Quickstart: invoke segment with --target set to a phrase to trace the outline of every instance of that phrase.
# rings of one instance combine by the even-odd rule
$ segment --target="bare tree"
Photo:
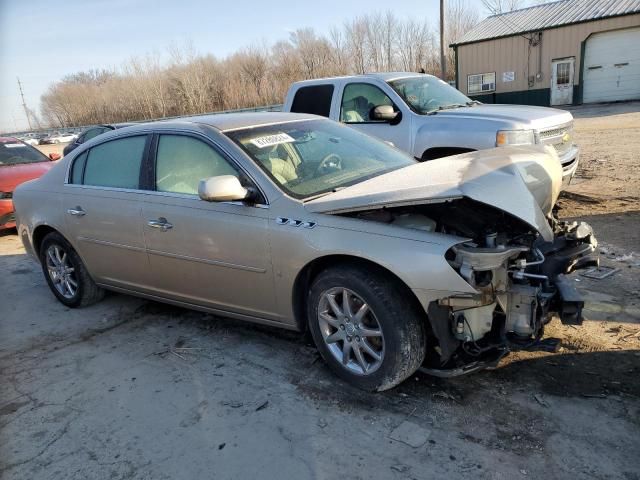
[[[525,6],[524,0],[481,0],[486,10],[492,14],[498,14],[508,12],[522,8]]]
[[[445,32],[444,36],[447,49],[447,80],[453,80],[455,77],[455,65],[454,50],[447,47],[456,40],[462,37],[465,33],[473,28],[478,23],[480,18],[477,9],[466,0],[449,0],[446,2],[445,17]]]
[[[289,37],[272,45],[254,44],[241,49],[225,58],[217,58],[212,55],[198,53],[191,45],[172,46],[162,58],[158,53],[130,59],[117,70],[92,70],[68,76],[53,84],[41,98],[41,110],[44,121],[53,126],[77,126],[99,123],[149,119],[281,103],[291,83],[300,80],[332,75],[359,74],[374,71],[388,71],[397,69],[435,73],[439,71],[438,45],[432,25],[426,20],[400,19],[391,11],[360,16],[331,29],[328,35],[321,35],[309,28],[296,30]],[[463,0],[448,0],[446,38],[449,43],[474,25],[478,17],[477,12]]]

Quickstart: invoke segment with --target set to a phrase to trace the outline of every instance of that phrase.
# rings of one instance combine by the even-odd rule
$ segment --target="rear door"
[[[143,195],[140,186],[140,172],[144,157],[148,150],[151,136],[143,134],[115,139],[96,145],[76,158],[71,166],[68,182],[64,185],[63,206],[65,213],[67,230],[71,235],[70,240],[82,258],[95,281],[128,289],[145,289],[148,283],[148,263],[141,226],[141,199]]]
[[[243,174],[234,162],[205,138],[183,134],[166,133],[157,136],[152,149],[156,151],[155,174],[155,192],[150,192],[142,206],[143,216],[142,226],[148,251],[154,288],[163,296],[189,303],[257,317],[276,319],[274,287],[269,241],[268,219],[269,207],[263,204],[250,205],[239,202],[205,202],[198,197],[197,188],[201,179],[219,175],[234,175],[243,178]]]
[[[321,84],[317,85],[304,86],[300,88],[295,92],[290,111],[293,113],[304,113],[318,115],[330,118],[332,101],[333,101],[334,84]]]

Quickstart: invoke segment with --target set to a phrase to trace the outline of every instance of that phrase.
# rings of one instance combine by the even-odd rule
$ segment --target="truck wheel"
[[[43,239],[40,250],[40,261],[47,283],[58,300],[65,305],[73,308],[87,306],[97,302],[104,297],[104,290],[95,284],[77,253],[64,237],[56,232],[51,232]]]
[[[320,353],[334,373],[356,387],[370,391],[384,391],[397,385],[414,373],[424,360],[426,348],[426,339],[423,317],[415,306],[407,300],[406,293],[396,282],[382,275],[375,269],[357,266],[343,266],[328,269],[319,274],[311,285],[308,304],[308,320],[311,334]]]

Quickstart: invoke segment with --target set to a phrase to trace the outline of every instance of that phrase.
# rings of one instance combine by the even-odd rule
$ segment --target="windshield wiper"
[[[466,104],[450,104],[448,105],[439,106],[438,109],[439,110],[445,110],[450,109],[461,108],[467,106]]]
[[[336,192],[345,188],[348,188],[345,186],[341,186],[335,188],[328,191],[323,192],[304,198],[303,201],[304,202],[310,201]]]
[[[483,103],[476,100],[472,100],[468,102],[466,102],[466,104],[467,106],[480,105]]]
[[[436,114],[441,111],[451,109],[462,108],[468,106],[467,104],[451,104],[447,105],[442,105],[434,109],[427,112],[427,115],[431,115]]]

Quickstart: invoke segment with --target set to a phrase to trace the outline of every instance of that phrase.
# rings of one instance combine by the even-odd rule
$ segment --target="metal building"
[[[455,52],[456,64],[456,87],[470,97],[486,103],[513,103],[537,105],[560,105],[640,99],[640,0],[562,0],[488,17],[451,45]]]

